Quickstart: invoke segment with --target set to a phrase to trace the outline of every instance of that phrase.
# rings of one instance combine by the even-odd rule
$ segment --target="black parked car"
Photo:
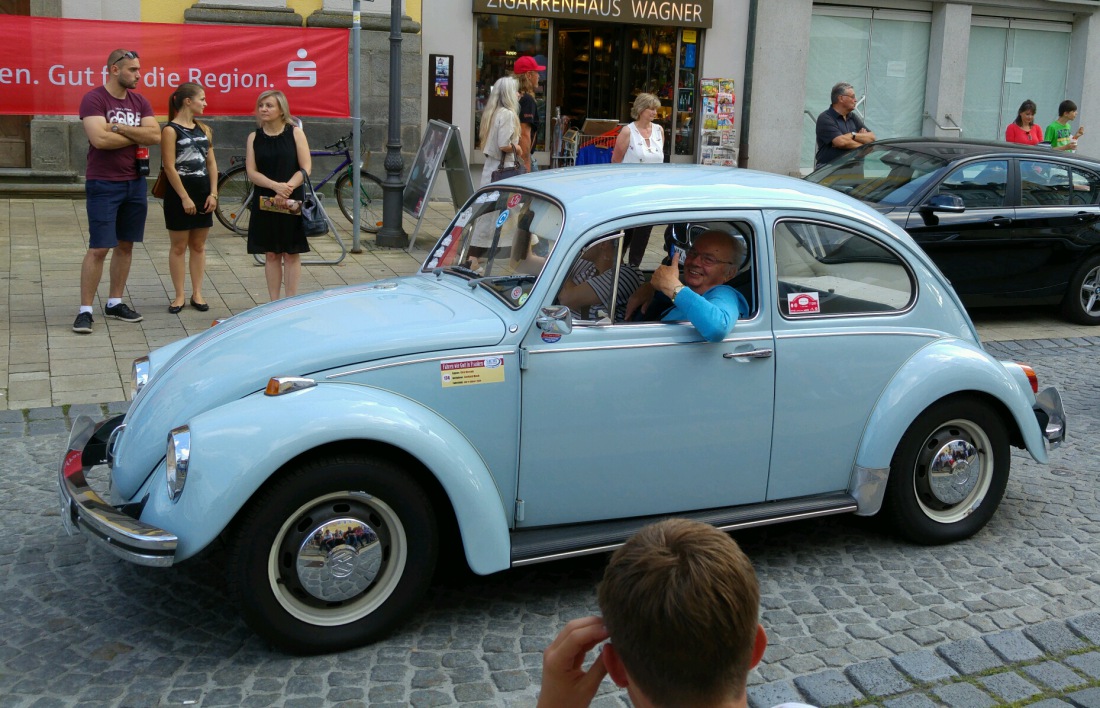
[[[1061,304],[1067,319],[1087,325],[1100,325],[1100,161],[1044,148],[994,142],[923,138],[883,140],[853,151],[807,176],[808,180],[828,186],[865,202],[907,230],[943,271],[968,307],[1023,304]]]

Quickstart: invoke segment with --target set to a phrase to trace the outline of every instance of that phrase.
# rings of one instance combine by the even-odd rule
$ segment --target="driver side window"
[[[962,199],[967,209],[980,208],[996,208],[1004,205],[1007,192],[1008,172],[1008,162],[1004,160],[986,160],[963,165],[948,176],[938,188],[937,194],[954,194]]]
[[[628,299],[643,283],[642,271],[629,263],[624,232],[617,232],[598,239],[587,246],[571,266],[559,290],[556,302],[570,308],[573,319],[582,322],[623,322]]]

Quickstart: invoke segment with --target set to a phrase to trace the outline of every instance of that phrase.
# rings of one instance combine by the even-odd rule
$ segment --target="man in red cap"
[[[532,171],[532,152],[540,123],[538,110],[534,95],[538,85],[539,77],[539,72],[545,70],[545,66],[539,65],[533,57],[524,55],[518,58],[514,64],[514,74],[520,86],[519,113],[521,128],[520,141],[521,155],[527,171]]]

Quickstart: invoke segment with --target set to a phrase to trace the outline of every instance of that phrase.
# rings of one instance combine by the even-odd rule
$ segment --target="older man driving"
[[[655,270],[649,283],[634,294],[628,304],[626,316],[629,320],[636,310],[645,313],[651,306],[656,291],[662,292],[671,302],[673,306],[660,317],[662,321],[690,321],[704,338],[712,342],[721,341],[732,329],[738,318],[749,311],[747,303],[741,294],[724,283],[737,274],[743,255],[743,244],[726,231],[711,229],[698,236],[687,252],[682,275],[677,265],[661,265]]]

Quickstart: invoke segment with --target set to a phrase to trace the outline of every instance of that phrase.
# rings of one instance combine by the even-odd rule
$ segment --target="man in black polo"
[[[850,150],[872,142],[876,139],[875,133],[868,131],[863,122],[854,112],[857,101],[855,91],[851,84],[842,82],[835,85],[831,91],[831,106],[818,116],[816,124],[816,140],[815,169]]]

